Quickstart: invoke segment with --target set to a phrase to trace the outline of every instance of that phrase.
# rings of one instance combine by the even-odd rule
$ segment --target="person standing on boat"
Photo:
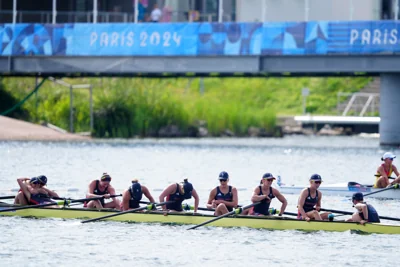
[[[384,188],[393,185],[397,183],[400,183],[400,179],[399,175],[400,175],[395,165],[393,165],[393,161],[396,156],[390,152],[385,152],[381,159],[381,160],[385,162],[379,166],[377,170],[376,179],[376,180],[374,184],[374,188]],[[391,182],[390,183],[389,178],[393,172],[395,173],[397,178],[393,179],[395,180]]]
[[[146,186],[140,184],[138,180],[134,178],[131,185],[128,189],[123,192],[121,206],[121,210],[125,211],[131,209],[135,209],[140,207],[140,202],[142,198],[143,194],[151,203],[155,202],[149,190]]]
[[[368,222],[380,223],[379,215],[373,206],[364,202],[363,195],[363,194],[359,192],[353,194],[352,198],[353,206],[358,210],[352,216],[352,218],[346,220],[346,221],[351,222],[358,222],[363,225],[364,224]]]
[[[299,196],[298,207],[298,219],[303,220],[310,221],[311,219],[320,221],[328,219],[330,213],[326,212],[321,214],[319,212],[321,207],[322,193],[318,189],[322,181],[322,177],[318,174],[314,174],[309,178],[310,186],[307,188],[303,189]]]
[[[211,190],[207,204],[207,209],[215,209],[214,215],[219,216],[227,213],[233,210],[233,208],[236,208],[238,204],[238,193],[236,188],[232,186],[228,185],[229,179],[229,174],[223,170],[219,175],[218,180],[219,178],[220,185],[215,188]]]
[[[189,183],[187,177],[183,182],[171,184],[167,187],[164,190],[159,197],[160,202],[170,201],[174,201],[174,203],[170,203],[163,206],[163,210],[165,211],[169,210],[172,211],[183,212],[182,202],[193,197],[195,201],[194,210],[195,214],[197,212],[199,203],[199,197],[196,191],[193,186],[190,182]]]
[[[17,194],[15,202],[16,204],[27,205],[35,205],[51,203],[55,203],[50,197],[59,197],[57,193],[51,190],[46,187],[47,181],[47,176],[41,175],[36,177],[30,178],[18,178],[17,181],[20,187],[20,192]],[[58,204],[53,206],[46,206],[52,208],[58,208]]]
[[[279,216],[282,216],[286,208],[287,204],[287,200],[277,189],[272,187],[273,181],[277,179],[270,173],[265,173],[260,181],[260,185],[255,188],[251,199],[252,203],[261,202],[261,203],[251,208],[248,215],[264,216],[270,215],[269,210],[272,199],[276,197],[282,204],[279,212]]]
[[[109,208],[120,209],[120,200],[113,196],[111,202],[105,203],[104,199],[110,199],[110,195],[116,195],[115,190],[110,183],[112,179],[110,175],[104,172],[100,179],[101,180],[95,180],[91,181],[89,185],[88,192],[86,195],[87,198],[92,198],[101,196],[105,197],[102,199],[89,201],[86,205],[86,202],[84,206],[88,208],[98,208],[96,209]]]

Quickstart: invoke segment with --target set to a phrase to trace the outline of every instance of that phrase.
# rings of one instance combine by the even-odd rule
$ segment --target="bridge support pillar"
[[[381,76],[380,97],[380,123],[379,127],[380,139],[380,145],[400,145],[400,121],[398,117],[400,113],[400,73],[396,74],[381,73],[380,78]]]

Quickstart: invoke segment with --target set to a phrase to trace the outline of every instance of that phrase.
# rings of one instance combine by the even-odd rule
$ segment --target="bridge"
[[[385,145],[400,145],[400,123],[393,117],[400,109],[396,99],[400,99],[398,87],[400,83],[400,43],[399,23],[395,21],[311,21],[303,22],[236,23],[143,23],[139,24],[119,23],[88,24],[84,23],[70,24],[3,24],[0,30],[2,42],[0,53],[0,71],[3,76],[142,76],[155,77],[197,76],[243,76],[247,77],[260,76],[264,77],[277,76],[291,77],[296,76],[381,76],[380,117],[380,144]]]

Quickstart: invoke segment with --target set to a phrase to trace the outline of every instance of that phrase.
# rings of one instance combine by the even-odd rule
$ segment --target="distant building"
[[[394,0],[222,0],[222,16],[220,16],[220,10],[219,0],[141,0],[140,9],[140,21],[147,21],[155,2],[163,12],[161,22],[177,22],[198,21],[217,22],[221,17],[223,21],[251,22],[260,21],[270,22],[275,21],[334,20],[365,20],[398,19],[399,8],[395,6],[400,1]],[[18,23],[51,23],[55,15],[56,23],[77,22],[93,22],[93,12],[94,0],[57,0],[57,14],[53,14],[53,0],[42,0],[38,1],[26,0],[17,0],[17,13],[14,20]],[[135,0],[96,0],[97,4],[97,22],[134,22]],[[0,23],[9,23],[13,21],[13,0],[0,0]]]

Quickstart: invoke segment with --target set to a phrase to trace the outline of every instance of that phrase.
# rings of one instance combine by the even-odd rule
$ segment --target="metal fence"
[[[347,93],[339,92],[337,95],[337,105],[338,115],[347,116],[347,115],[360,116],[376,116],[376,113],[379,112],[380,97],[380,93]],[[347,99],[347,102],[342,100]]]

